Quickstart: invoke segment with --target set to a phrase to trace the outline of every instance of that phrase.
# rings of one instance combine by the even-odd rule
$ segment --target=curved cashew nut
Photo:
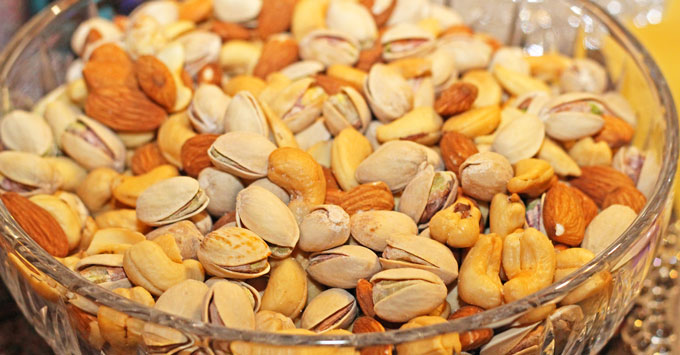
[[[501,264],[501,256],[503,248],[503,243],[501,237],[494,233],[486,235],[480,235],[477,241],[468,253],[464,260],[460,269],[458,280],[458,292],[461,299],[467,303],[487,309],[499,306],[503,303],[503,287],[499,275]]]
[[[432,238],[440,242],[456,248],[463,248],[472,247],[477,241],[480,234],[480,226],[481,212],[473,202],[463,197],[459,197],[453,204],[445,209],[438,212],[433,216],[430,222],[430,233]]]
[[[588,250],[583,248],[571,248],[561,251],[556,254],[556,269],[553,281],[557,281],[567,276],[594,258],[595,254]],[[564,305],[576,304],[600,292],[609,284],[612,279],[611,274],[606,269],[594,275],[572,291],[560,302]]]
[[[524,225],[525,221],[525,208],[524,204],[517,194],[513,194],[510,196],[503,194],[496,194],[491,201],[489,214],[490,232],[498,234],[502,237],[506,236]]]

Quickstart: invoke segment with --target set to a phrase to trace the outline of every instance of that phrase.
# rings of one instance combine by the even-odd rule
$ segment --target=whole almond
[[[202,21],[206,19],[211,15],[212,9],[213,0],[186,0],[179,2],[179,19],[191,21],[197,23]]]
[[[581,200],[581,205],[583,209],[584,215],[586,222],[586,226],[589,225],[592,220],[596,217],[599,212],[598,207],[594,201],[588,196],[577,188],[571,190],[578,194]]]
[[[602,129],[593,139],[597,142],[605,142],[613,149],[618,148],[628,143],[632,140],[634,133],[634,128],[624,120],[614,116],[605,114],[601,116],[604,120],[604,125]]]
[[[365,279],[359,279],[357,283],[356,292],[356,298],[362,313],[370,317],[375,317],[374,305],[372,296],[373,288],[373,284]]]
[[[147,96],[160,105],[168,110],[172,109],[175,104],[177,96],[177,89],[172,74],[165,64],[153,56],[146,55],[138,58],[135,64],[135,74],[141,88]]]
[[[367,8],[371,12],[378,27],[383,27],[389,19],[398,1],[391,1],[389,6],[382,12],[378,14],[372,12],[373,5],[374,7],[375,0],[359,0],[359,3]]]
[[[325,92],[329,95],[334,95],[340,92],[340,88],[347,86],[352,86],[352,84],[344,80],[326,75],[318,74],[314,76],[317,85],[324,89]]]
[[[467,351],[477,349],[490,341],[494,334],[493,330],[489,328],[483,328],[464,332],[459,334],[462,350]],[[448,320],[452,320],[466,317],[485,311],[481,307],[466,305],[453,312],[448,318]]]
[[[168,164],[168,162],[163,156],[158,146],[155,142],[151,142],[136,148],[131,159],[131,170],[136,175],[140,175],[150,171],[156,167],[164,164]]]
[[[603,202],[602,209],[604,209],[615,204],[624,205],[629,207],[639,214],[646,204],[646,196],[634,186],[623,185],[616,188],[606,195]]]
[[[100,46],[93,50],[90,56],[89,61],[98,61],[118,63],[122,65],[128,65],[131,69],[133,64],[128,55],[121,47],[114,43],[107,43]]]
[[[203,169],[212,166],[210,159],[207,152],[210,147],[219,136],[215,134],[199,134],[187,140],[183,145],[181,149],[181,157],[183,170],[190,176],[196,178]]]
[[[355,66],[358,69],[368,72],[373,65],[377,63],[381,62],[382,58],[383,47],[381,42],[379,38],[374,42],[374,45],[370,48],[360,51],[359,58]]]
[[[112,61],[88,61],[83,68],[83,76],[89,92],[93,92],[100,88],[114,86],[125,86],[136,90],[138,84],[131,66],[129,66]]]
[[[581,197],[570,187],[563,183],[558,183],[551,187],[546,194],[543,206],[543,219],[546,232],[551,239],[557,242],[572,246],[578,246],[583,239],[586,226],[586,220],[582,205]]]
[[[570,181],[571,185],[579,189],[587,195],[600,207],[602,207],[606,195],[617,187],[626,185],[630,186],[634,186],[633,181],[625,174],[609,166],[586,166],[581,168],[582,172],[581,176]]]
[[[297,0],[263,0],[261,10],[258,17],[258,26],[256,30],[259,37],[264,40],[268,38],[270,35],[281,32],[285,32],[290,28],[294,9]]]
[[[357,186],[346,192],[339,190],[332,190],[327,192],[325,203],[330,204],[335,204],[341,207],[351,216],[356,213],[361,211],[380,210],[392,210],[394,207],[394,198],[388,186],[383,182],[373,182],[364,184]]]
[[[472,140],[466,136],[455,131],[449,131],[444,134],[440,142],[440,148],[442,157],[447,170],[451,171],[458,175],[460,167],[467,158],[472,155],[478,153],[478,149]]]
[[[476,86],[472,84],[463,82],[459,82],[452,85],[443,91],[440,96],[435,102],[435,109],[439,115],[446,116],[451,116],[469,110],[476,99],[478,94],[478,90]]]
[[[197,75],[197,81],[199,85],[203,83],[212,84],[217,86],[221,86],[222,76],[222,69],[218,63],[208,63],[200,69]]]
[[[236,40],[248,40],[250,37],[250,31],[246,28],[238,24],[216,21],[212,23],[211,30],[222,38],[223,41]]]
[[[382,332],[386,331],[382,324],[373,318],[368,316],[361,316],[355,320],[352,328],[352,332],[356,334],[367,333]],[[364,348],[360,350],[360,355],[388,355],[392,354],[392,346],[388,345],[384,345],[382,346],[373,346]]]
[[[278,71],[295,62],[298,58],[298,44],[293,38],[272,38],[264,44],[259,60],[254,69],[254,75],[263,79],[264,79],[271,73]]]
[[[115,130],[136,132],[155,130],[166,119],[167,115],[164,109],[154,103],[146,97],[143,92],[121,85],[109,87],[101,88],[89,94],[87,97],[85,105],[85,111],[88,116]]]
[[[56,257],[63,257],[67,256],[69,250],[67,237],[60,225],[51,214],[25,197],[13,192],[1,194],[0,198],[7,209],[12,216],[21,227],[33,240],[50,254]]]
[[[333,174],[331,169],[327,167],[322,166],[322,169],[324,173],[324,176],[326,180],[327,191],[330,190],[339,190],[340,188],[334,175]]]

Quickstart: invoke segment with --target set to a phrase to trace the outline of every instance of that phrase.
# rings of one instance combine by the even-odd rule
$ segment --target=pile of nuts
[[[90,19],[77,26],[70,43],[77,58],[66,73],[67,83],[42,98],[30,112],[15,110],[0,120],[0,185],[2,201],[19,224],[40,246],[82,277],[138,303],[187,318],[233,328],[296,334],[349,334],[414,328],[472,315],[523,298],[569,275],[608,247],[632,223],[650,195],[659,162],[631,145],[637,116],[625,99],[612,90],[605,69],[594,60],[551,53],[533,57],[468,28],[452,9],[423,0],[161,0],[144,3],[129,16]],[[483,354],[533,353],[547,322],[558,335],[556,349],[564,345],[572,327],[585,317],[579,303],[607,291],[612,275],[603,270],[558,302],[531,310],[496,336],[491,328],[363,350],[405,354],[479,351]],[[206,346],[243,355],[277,350],[275,345],[201,343],[177,330],[149,323],[72,295],[69,309],[91,344],[106,351],[193,351]]]

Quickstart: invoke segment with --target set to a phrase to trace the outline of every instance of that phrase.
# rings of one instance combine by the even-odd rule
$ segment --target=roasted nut
[[[481,212],[473,202],[462,196],[460,196],[452,205],[436,213],[430,221],[430,234],[431,238],[448,245],[452,247],[460,248],[471,247],[476,243],[480,234],[480,226]]]
[[[570,184],[583,192],[595,202],[598,206],[602,206],[605,196],[619,186],[634,186],[632,180],[624,174],[608,166],[585,166],[581,168],[582,172],[581,176],[570,181]]]
[[[555,178],[553,169],[549,163],[540,159],[524,159],[515,163],[515,176],[508,183],[507,188],[510,193],[524,194],[530,197],[538,197],[550,187],[553,183]]]
[[[292,319],[297,317],[305,306],[307,298],[307,278],[305,272],[299,263],[292,258],[286,258],[277,265],[272,271],[262,298],[262,304],[261,309],[277,312]]]
[[[461,344],[461,350],[464,351],[474,350],[484,345],[490,341],[494,334],[493,329],[483,328],[460,333],[459,336]],[[463,306],[457,310],[448,317],[448,320],[453,320],[470,316],[482,312],[482,308],[475,306]]]
[[[241,279],[256,278],[269,272],[270,266],[267,259],[271,252],[265,242],[255,234],[245,229],[234,227],[224,227],[207,234],[201,242],[197,255],[199,260],[209,274],[222,277]]]
[[[420,315],[427,314],[442,303],[446,296],[446,287],[439,277],[425,270],[409,268],[383,270],[373,276],[370,281],[373,285],[373,291],[372,296],[375,312],[380,318],[394,322],[404,322]],[[413,295],[419,295],[414,300]]]
[[[445,122],[442,128],[443,132],[455,131],[470,138],[486,135],[494,132],[500,123],[501,117],[501,111],[498,105],[489,106],[478,108],[474,108],[452,117]]]
[[[583,248],[570,248],[556,253],[556,268],[554,278],[555,282],[560,280],[577,270],[584,265],[592,260],[596,255],[592,252]],[[578,303],[601,292],[611,280],[611,274],[606,269],[593,276],[568,294],[561,302],[561,304],[569,305]]]
[[[337,288],[333,288],[324,291],[315,297],[307,306],[301,317],[300,324],[302,328],[312,330],[318,333],[340,328],[348,328],[355,319],[358,309],[357,302],[350,293],[342,289]]]
[[[496,194],[491,201],[489,213],[489,222],[490,232],[497,234],[502,237],[504,237],[519,228],[522,228],[525,222],[525,208],[524,204],[517,194],[513,194],[510,196],[503,194]]]
[[[356,171],[361,162],[373,152],[369,142],[366,138],[353,128],[345,128],[337,135],[333,141],[331,151],[331,168],[336,179],[341,188],[346,191],[360,185],[355,176]]]
[[[466,111],[470,109],[478,96],[478,89],[475,85],[463,82],[452,85],[444,90],[436,101],[434,106],[437,113],[443,116],[452,116]]]
[[[309,264],[306,269],[310,276],[320,283],[330,287],[347,288],[355,288],[359,279],[367,279],[381,270],[377,255],[369,249],[361,246],[353,245],[345,245],[339,247],[312,254],[309,258]]]
[[[457,278],[458,272],[458,264],[452,253],[445,245],[434,240],[422,238],[414,235],[402,234],[395,234],[388,237],[385,249],[383,251],[380,263],[384,269],[402,268],[406,267],[420,269],[429,271],[439,276],[445,284],[450,284]]]
[[[397,353],[411,355],[411,354],[434,353],[460,353],[461,349],[461,342],[458,333],[447,333],[442,335],[426,339],[396,345]],[[426,316],[422,316],[411,319],[399,329],[409,329],[438,324],[447,322],[444,318],[440,317]]]
[[[318,252],[339,246],[345,243],[348,239],[350,235],[350,217],[341,207],[334,205],[320,205],[313,208],[302,220],[300,224],[300,238],[297,245],[301,250],[311,252]]]
[[[485,309],[496,307],[503,303],[503,286],[499,276],[503,247],[503,241],[501,237],[493,233],[488,235],[480,235],[477,241],[469,251],[460,268],[458,284],[458,293],[461,299],[467,303],[481,307]]]
[[[393,211],[368,211],[351,215],[350,221],[351,233],[353,238],[362,245],[376,251],[383,252],[387,244],[387,239],[391,235],[398,233],[417,234],[418,229],[414,221],[407,215]]]
[[[505,193],[508,182],[513,178],[514,173],[510,164],[506,158],[499,154],[491,152],[483,152],[469,156],[461,166],[459,170],[461,185],[467,195],[485,201],[490,201],[496,193]]]
[[[587,226],[583,240],[581,244],[582,247],[589,250],[595,254],[599,253],[608,247],[630,226],[637,216],[634,210],[627,206],[615,204],[603,209]]]

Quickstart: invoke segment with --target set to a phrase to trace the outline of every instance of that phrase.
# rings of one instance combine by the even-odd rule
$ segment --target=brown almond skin
[[[325,203],[330,204],[335,204],[341,207],[351,216],[356,213],[361,211],[378,210],[392,210],[394,207],[394,198],[388,186],[383,182],[374,182],[357,186],[346,192],[336,189],[327,189],[327,193]]]
[[[342,88],[347,86],[351,87],[352,84],[344,80],[326,75],[322,74],[318,74],[314,76],[316,84],[322,88],[328,95],[334,95],[340,92]]]
[[[158,146],[155,142],[151,142],[139,147],[135,150],[131,159],[131,169],[134,175],[139,175],[144,174],[161,165],[168,164],[168,162],[162,154]]]
[[[462,82],[458,82],[444,90],[436,101],[434,107],[438,114],[444,116],[451,116],[469,110],[476,99],[478,94],[478,88],[473,84]]]
[[[122,85],[133,89],[137,89],[137,80],[131,67],[116,62],[108,61],[88,61],[83,68],[83,76],[89,92],[98,90],[99,88]]]
[[[270,35],[281,32],[286,32],[290,27],[294,10],[297,0],[264,0],[262,6],[258,19],[258,25],[256,32],[260,39],[266,40]]]
[[[586,226],[596,217],[599,211],[597,206],[594,201],[579,189],[576,188],[572,190],[577,193],[581,199],[581,203],[586,221]]]
[[[223,41],[234,40],[248,40],[251,35],[250,31],[246,28],[237,24],[225,22],[216,21],[212,23],[211,30],[222,38]]]
[[[440,142],[441,153],[447,170],[454,172],[458,177],[460,167],[467,158],[472,155],[478,153],[478,149],[471,139],[460,133],[453,131],[449,131],[444,134]]]
[[[155,57],[149,55],[145,55],[138,58],[134,66],[137,79],[141,88],[148,97],[169,111],[175,105],[177,94],[177,89],[174,80],[170,71],[165,64]]]
[[[322,166],[322,168],[326,182],[327,190],[335,190],[340,189],[336,179],[333,174],[331,169],[326,167]]]
[[[574,192],[574,188],[570,187],[563,183],[558,183],[547,191],[543,206],[543,219],[546,232],[553,241],[571,246],[578,246],[583,239],[587,224],[580,196]],[[563,234],[557,235],[557,224],[562,226],[563,230]]]
[[[373,14],[371,10],[376,0],[359,0],[360,4],[366,7],[373,16],[377,26],[381,27],[386,24],[390,17],[396,5],[397,1],[392,1],[391,5],[380,14]]]
[[[604,209],[614,204],[624,205],[629,207],[639,214],[646,204],[646,196],[633,186],[624,185],[616,188],[606,195],[604,199],[602,209]]]
[[[218,86],[220,86],[222,79],[222,69],[218,63],[208,63],[200,69],[197,75],[197,81],[199,85],[204,83],[211,84]]]
[[[69,250],[67,237],[58,222],[45,210],[25,197],[13,192],[8,192],[0,195],[0,198],[7,209],[12,216],[25,232],[39,245],[52,256],[59,257],[66,257]]]
[[[493,329],[486,328],[464,332],[459,334],[462,350],[465,351],[473,350],[481,347],[490,341],[494,334]],[[466,305],[457,310],[448,317],[448,320],[452,320],[467,317],[484,311],[484,309],[476,306]]]
[[[254,69],[254,75],[260,78],[264,79],[271,73],[278,71],[295,62],[298,60],[298,44],[293,38],[283,40],[270,40],[265,43],[262,50],[261,55]]]
[[[359,279],[357,283],[356,292],[356,298],[360,308],[362,312],[366,315],[370,317],[375,317],[374,305],[372,296],[373,288],[373,284],[365,279]]]
[[[358,69],[368,72],[373,65],[382,61],[382,56],[383,48],[379,37],[374,43],[373,47],[360,51],[359,58],[355,66]]]
[[[165,110],[148,99],[144,93],[137,89],[132,89],[125,86],[120,85],[102,88],[88,94],[85,105],[85,111],[88,116],[117,131],[135,132],[156,130],[167,117]]]
[[[197,178],[200,172],[205,168],[212,166],[210,159],[207,152],[210,147],[219,136],[216,134],[199,134],[187,140],[183,145],[181,149],[181,157],[183,169],[189,176]]]
[[[212,231],[214,231],[229,223],[234,222],[236,222],[235,214],[235,210],[227,213],[221,217],[213,224]]]
[[[379,332],[384,332],[385,329],[381,323],[371,317],[365,316],[361,316],[355,320],[352,330],[354,334],[368,333]],[[392,345],[385,345],[383,346],[373,346],[364,348],[359,351],[361,355],[392,355]]]
[[[607,194],[616,188],[623,185],[634,186],[633,181],[625,174],[609,166],[585,166],[581,168],[582,172],[581,176],[570,181],[571,186],[578,188],[588,196],[601,208]]]
[[[604,120],[604,125],[602,129],[593,139],[597,142],[605,141],[613,150],[627,144],[632,140],[634,133],[634,128],[625,121],[617,117],[605,114],[601,116]]]
[[[120,47],[114,43],[107,43],[98,47],[91,53],[89,61],[95,61],[114,62],[131,67],[133,64],[127,53]]]

